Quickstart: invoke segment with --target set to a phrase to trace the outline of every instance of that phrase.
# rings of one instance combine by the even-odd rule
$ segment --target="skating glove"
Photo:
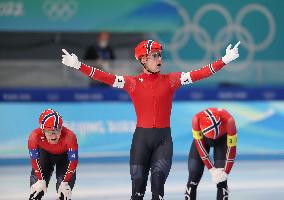
[[[240,40],[231,50],[232,45],[230,44],[226,49],[226,54],[223,58],[222,56],[222,61],[226,64],[227,64],[236,59],[239,57],[238,48],[238,47],[240,43]]]
[[[71,189],[68,183],[69,182],[61,182],[60,187],[59,185],[57,196],[58,194],[58,198],[60,198],[62,192],[63,195],[63,199],[65,200],[67,200],[71,199],[72,190]]]
[[[35,199],[40,192],[43,191],[44,191],[45,194],[47,190],[46,183],[46,181],[44,180],[39,180],[31,186],[31,191],[32,199]]]
[[[62,56],[62,62],[63,64],[76,69],[80,69],[81,63],[80,61],[79,63],[78,57],[74,54],[72,53],[71,55],[64,49],[61,50],[65,53]]]
[[[211,175],[212,181],[216,184],[220,183],[221,182],[226,181],[228,177],[228,175],[224,170],[224,168],[216,168],[214,167],[209,170],[209,171]]]

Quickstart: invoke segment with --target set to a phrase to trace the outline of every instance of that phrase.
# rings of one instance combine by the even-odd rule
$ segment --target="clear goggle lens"
[[[53,134],[57,135],[61,133],[61,128],[56,128],[58,129],[50,130],[43,130],[44,134],[49,135],[53,135]]]
[[[162,53],[160,52],[156,52],[151,54],[150,53],[150,57],[154,59],[158,59],[158,58],[162,57]]]

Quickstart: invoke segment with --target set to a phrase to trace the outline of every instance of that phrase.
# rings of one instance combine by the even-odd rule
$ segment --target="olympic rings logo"
[[[78,3],[74,0],[45,0],[43,4],[43,9],[44,13],[48,16],[49,19],[54,20],[66,21],[70,19],[77,13],[78,7]]]
[[[186,46],[189,42],[190,37],[192,37],[199,47],[206,51],[206,52],[200,63],[207,63],[213,55],[218,58],[224,54],[226,46],[231,43],[233,36],[235,36],[237,40],[242,41],[242,47],[246,48],[248,53],[244,61],[238,63],[238,67],[225,68],[228,70],[241,70],[252,62],[254,57],[255,53],[264,50],[271,44],[274,39],[276,31],[276,27],[274,18],[269,10],[264,6],[255,3],[247,5],[239,10],[234,20],[226,8],[218,4],[212,3],[204,5],[199,9],[191,20],[186,10],[175,1],[166,0],[165,2],[171,6],[175,7],[182,20],[184,25],[175,31],[169,42],[165,41],[156,34],[153,35],[157,40],[162,42],[165,50],[169,51],[175,64],[185,69],[188,69],[188,63],[181,58],[178,51]],[[243,23],[251,12],[257,12],[265,17],[267,21],[262,24],[268,23],[268,32],[263,41],[256,43],[251,33],[247,28],[243,26]],[[216,12],[222,16],[226,22],[226,25],[219,29],[215,37],[213,39],[206,29],[199,24],[201,20],[208,12]]]

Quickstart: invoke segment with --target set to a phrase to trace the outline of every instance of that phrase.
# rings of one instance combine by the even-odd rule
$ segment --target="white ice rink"
[[[234,166],[229,178],[230,200],[284,200],[284,160],[280,161],[237,161]],[[130,199],[131,186],[128,162],[123,163],[110,163],[104,164],[100,163],[84,164],[79,164],[77,171],[77,181],[73,192],[73,196],[72,200],[126,200]],[[29,180],[30,166],[26,165],[19,165],[17,166],[0,166],[0,200],[21,200],[28,199],[29,187]],[[171,172],[165,187],[165,200],[184,200],[183,194],[187,178],[187,162],[174,162],[172,168]],[[206,170],[199,186],[197,200],[212,200],[216,199],[216,189],[214,185],[211,181],[208,173]],[[53,176],[46,196],[42,199],[49,200],[55,200],[55,177]],[[144,199],[150,200],[150,188],[148,184],[146,195]]]

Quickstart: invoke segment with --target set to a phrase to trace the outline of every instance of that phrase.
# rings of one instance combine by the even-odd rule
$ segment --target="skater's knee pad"
[[[151,165],[151,173],[153,177],[156,174],[160,176],[161,176],[162,173],[164,177],[165,180],[168,176],[171,168],[171,161],[169,160],[163,159],[159,159],[161,160],[158,160]]]
[[[147,182],[148,176],[148,169],[145,167],[141,165],[131,165],[130,167],[130,171],[132,182],[132,195],[131,199],[134,200],[142,200],[144,196],[146,189]]]
[[[151,184],[152,198],[162,198],[164,194],[164,185],[169,174],[171,167],[171,160],[161,159],[153,163],[151,167]]]
[[[140,179],[146,179],[147,181],[148,177],[148,173],[149,173],[147,168],[145,166],[141,165],[131,165],[130,168],[131,179],[133,180]]]
[[[169,161],[164,159],[160,159],[162,160],[158,160],[152,164],[151,169],[151,183],[152,199],[153,199],[155,195],[155,198],[158,198],[163,197],[164,193],[164,185],[169,174],[171,166],[171,161]]]

